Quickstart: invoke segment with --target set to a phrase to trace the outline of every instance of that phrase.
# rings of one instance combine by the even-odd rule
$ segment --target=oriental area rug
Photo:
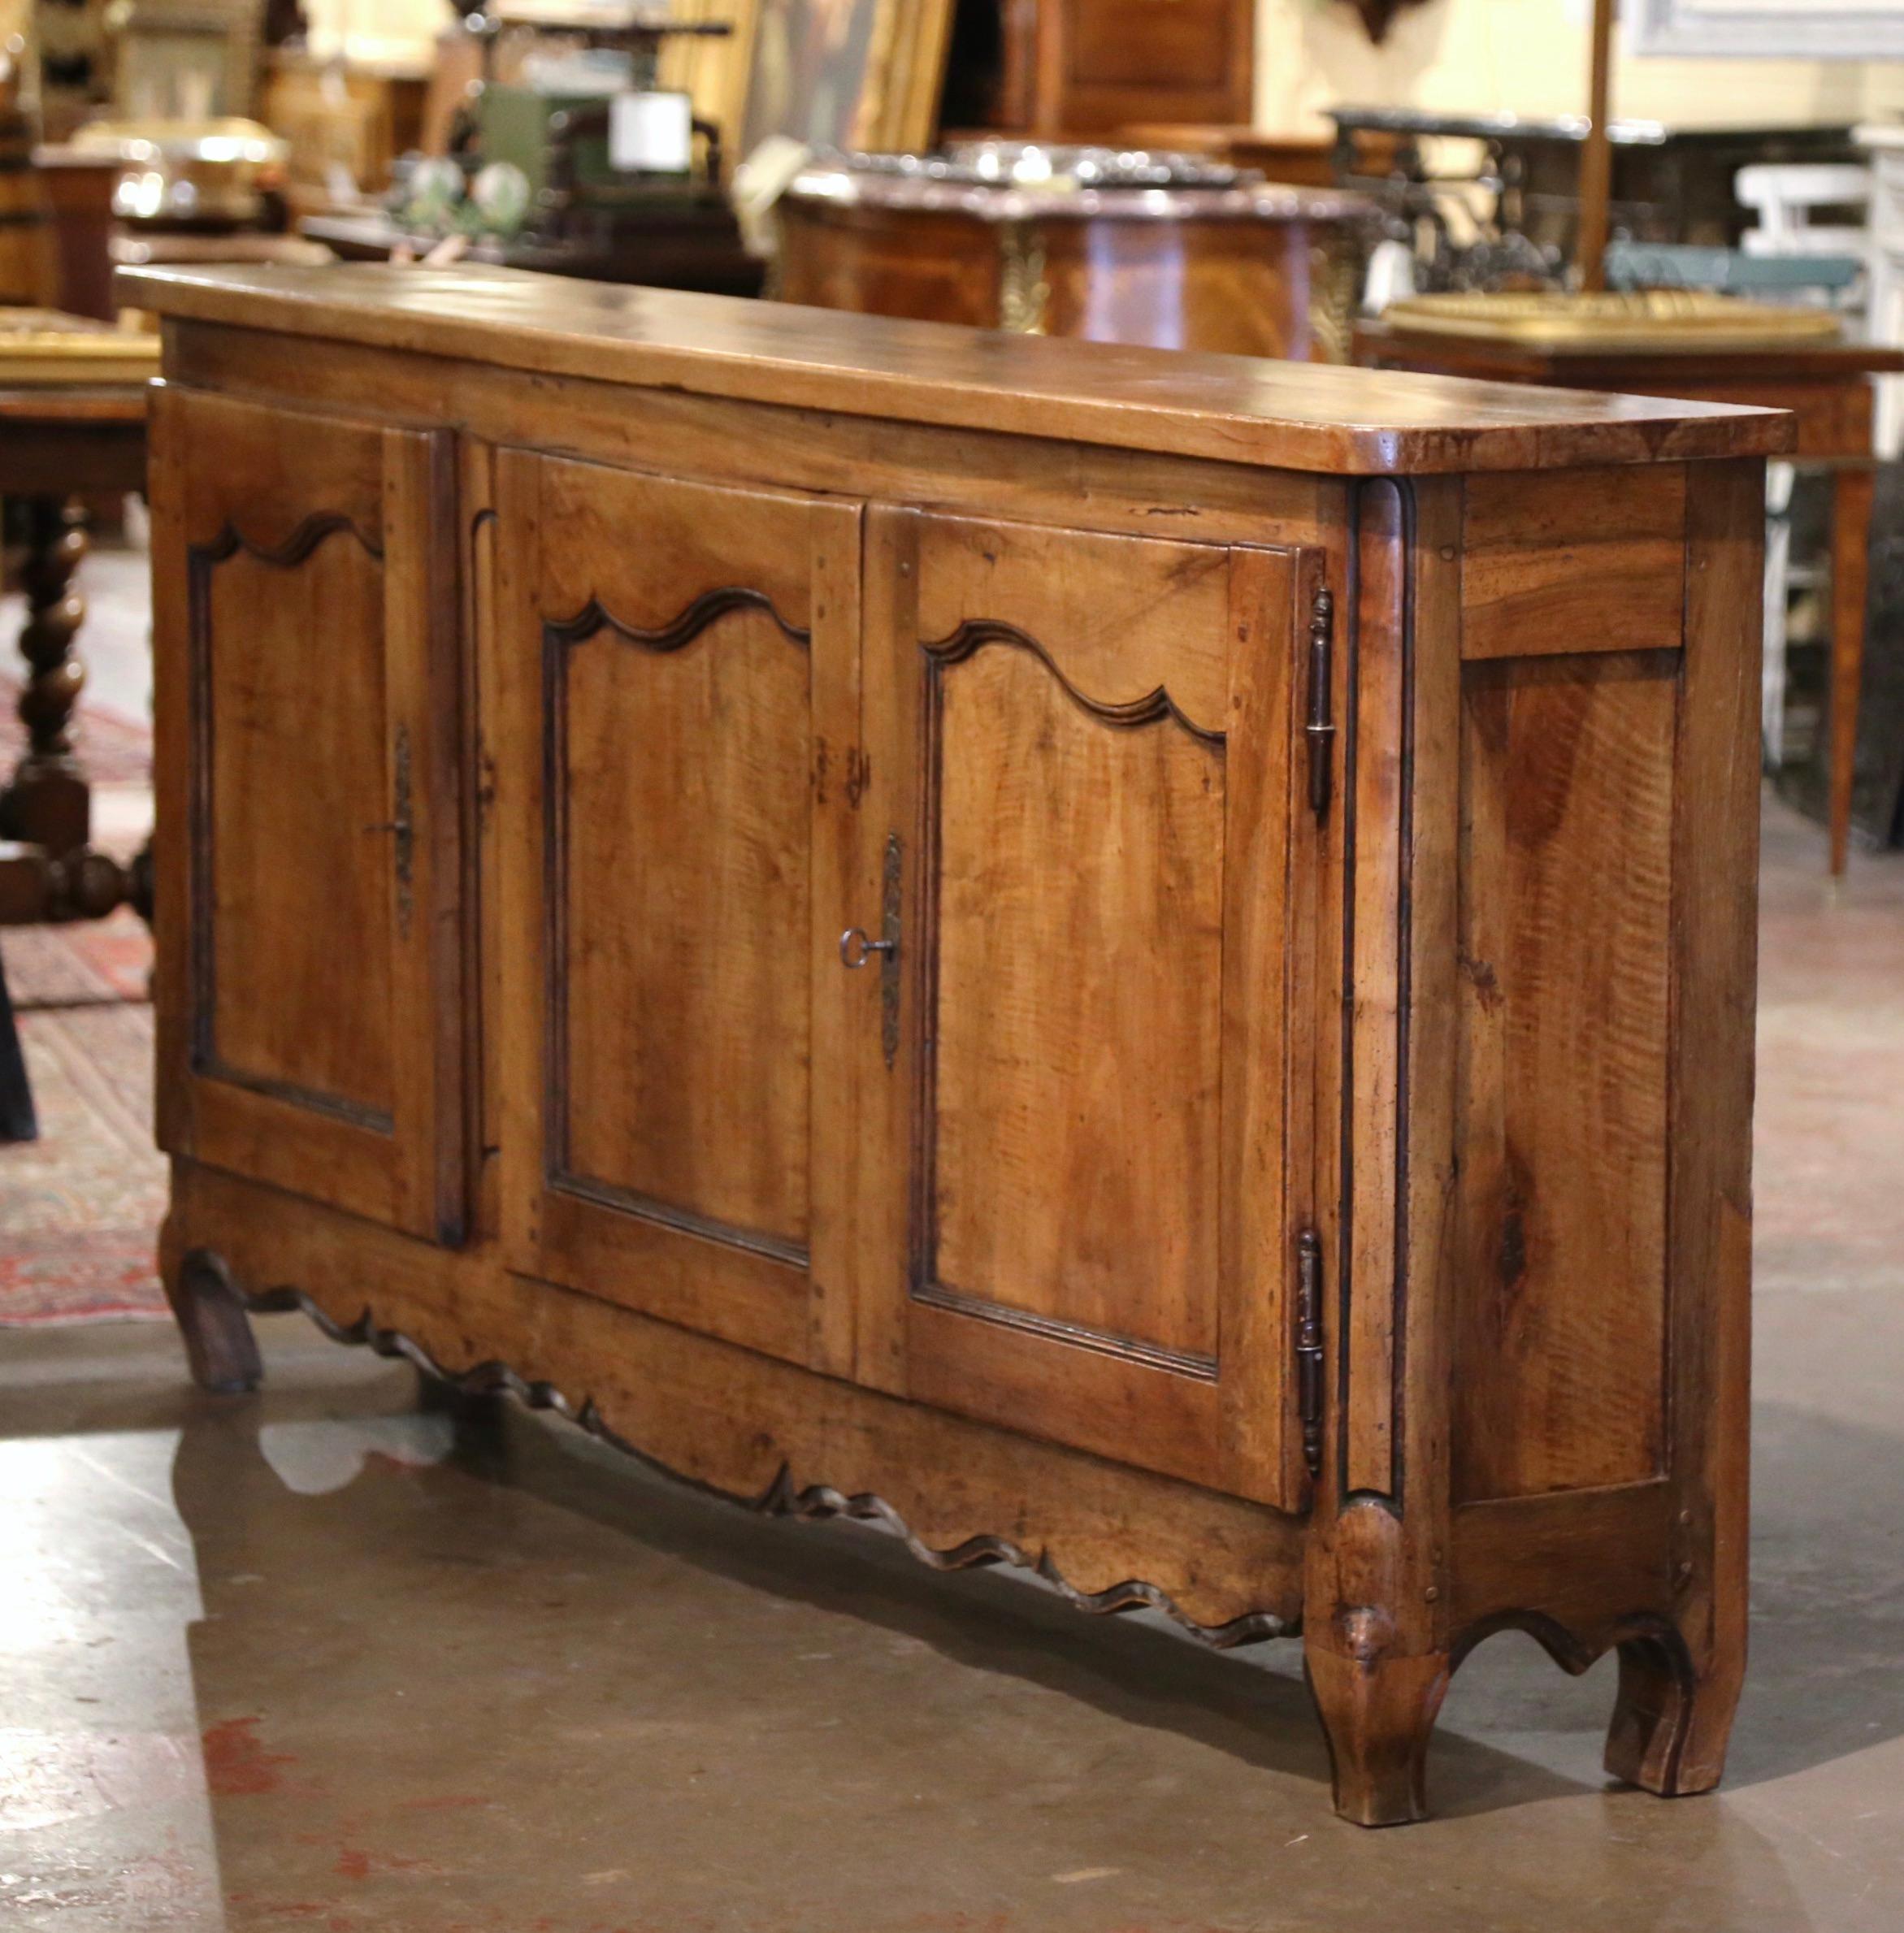
[[[152,1142],[152,1014],[145,994],[150,944],[137,917],[127,912],[86,927],[8,929],[0,940],[39,1120],[37,1142],[0,1146],[0,1328],[161,1315],[166,1311],[155,1268],[157,1232],[166,1201],[166,1166]]]
[[[37,1142],[0,1145],[0,1328],[156,1316],[166,1312],[155,1268],[157,1231],[165,1204],[166,1168],[152,1141],[153,1029],[147,992],[152,951],[144,924],[128,909],[102,922],[0,930],[0,954],[15,1008],[41,1130]],[[150,735],[142,724],[93,707],[82,709],[80,756],[95,790],[96,839],[124,858],[138,845],[150,770]],[[0,771],[9,771],[24,746],[15,712],[18,683],[0,674]],[[115,822],[129,817],[135,829],[115,838]]]

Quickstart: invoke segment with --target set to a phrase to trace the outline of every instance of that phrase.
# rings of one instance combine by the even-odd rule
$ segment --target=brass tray
[[[145,383],[158,372],[161,342],[157,335],[132,332],[98,320],[41,309],[0,310],[0,387]]]
[[[1433,294],[1403,298],[1383,310],[1381,321],[1399,331],[1534,349],[1698,350],[1819,343],[1840,336],[1840,318],[1828,310],[1772,306],[1707,292],[1662,289],[1627,293],[1551,293]]]

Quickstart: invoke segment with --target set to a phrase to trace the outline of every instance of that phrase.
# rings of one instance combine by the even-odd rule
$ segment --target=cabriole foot
[[[1619,1647],[1619,1688],[1603,1762],[1609,1775],[1664,1796],[1686,1796],[1711,1790],[1720,1780],[1743,1668],[1697,1670],[1681,1646],[1667,1639],[1646,1638],[1623,1641]]]
[[[168,1298],[184,1340],[192,1376],[199,1387],[215,1394],[244,1393],[257,1389],[263,1378],[262,1365],[243,1297],[223,1259],[208,1250],[193,1250],[182,1258],[174,1281],[167,1285]]]
[[[1306,1672],[1329,1745],[1336,1811],[1347,1820],[1368,1827],[1405,1823],[1426,1818],[1425,1773],[1427,1747],[1449,1680],[1451,1662],[1444,1654],[1358,1653],[1312,1645],[1306,1651]]]

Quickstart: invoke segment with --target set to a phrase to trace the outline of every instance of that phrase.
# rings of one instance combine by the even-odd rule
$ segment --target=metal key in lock
[[[842,962],[849,970],[858,970],[865,965],[869,958],[875,954],[894,955],[897,950],[897,939],[872,940],[861,928],[853,927],[841,934],[839,948]]]
[[[899,1045],[901,981],[900,969],[902,878],[902,847],[898,834],[889,834],[884,856],[883,937],[874,940],[861,927],[851,927],[843,933],[839,943],[841,962],[848,970],[859,971],[877,954],[882,960],[882,1045],[887,1066],[893,1064]]]

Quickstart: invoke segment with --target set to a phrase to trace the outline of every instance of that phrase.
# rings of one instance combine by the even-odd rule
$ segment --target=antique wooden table
[[[1248,125],[1141,123],[1120,128],[1115,137],[1121,145],[1156,151],[1204,155],[1261,173],[1271,183],[1319,188],[1334,187],[1337,180],[1332,163],[1335,144],[1333,136],[1269,132]]]
[[[466,258],[476,264],[501,266],[571,277],[736,296],[757,296],[766,278],[765,265],[745,250],[727,204],[715,190],[705,204],[662,209],[645,221],[618,231],[605,227],[559,239],[523,236],[505,244],[486,238],[472,244]],[[301,236],[328,248],[345,261],[385,262],[426,255],[434,244],[407,232],[379,210],[371,214],[329,213],[307,216],[299,223]]]
[[[21,574],[28,612],[20,642],[28,675],[18,708],[28,732],[28,748],[0,795],[0,925],[103,915],[137,892],[133,881],[115,860],[91,849],[89,787],[72,755],[72,720],[85,674],[73,649],[85,607],[72,579],[87,548],[83,514],[72,501],[78,492],[139,492],[145,485],[146,390],[142,384],[0,388],[0,490],[24,501],[28,549]],[[29,1138],[34,1119],[11,1011],[0,986],[0,1141]]]
[[[1372,321],[1356,329],[1356,360],[1371,368],[1446,374],[1492,381],[1754,405],[1789,410],[1796,418],[1795,461],[1829,466],[1833,476],[1830,698],[1829,829],[1831,871],[1840,875],[1847,863],[1864,645],[1874,462],[1875,376],[1904,371],[1904,351],[1854,342],[1783,345],[1774,350],[1681,351],[1526,348],[1404,332]]]
[[[1757,712],[1764,458],[1790,441],[1776,414],[1052,340],[484,270],[141,271],[121,281],[167,331],[152,459],[159,828],[159,1115],[174,1172],[163,1266],[197,1376],[236,1389],[261,1373],[247,1310],[302,1306],[334,1333],[557,1407],[674,1470],[764,1510],[896,1524],[930,1564],[1033,1564],[1086,1610],[1161,1607],[1217,1645],[1301,1632],[1344,1814],[1368,1824],[1420,1816],[1426,1740],[1452,1669],[1492,1631],[1528,1628],[1570,1670],[1620,1649],[1609,1767],[1661,1793],[1716,1782],[1744,1664]]]
[[[28,551],[21,574],[28,614],[19,643],[29,674],[18,707],[29,739],[26,751],[0,795],[0,836],[32,847],[40,857],[9,861],[10,867],[29,867],[42,886],[0,891],[0,920],[106,911],[124,896],[125,883],[103,856],[90,853],[89,790],[73,756],[72,717],[85,675],[75,648],[86,608],[73,579],[87,548],[84,514],[73,500],[82,494],[140,492],[145,488],[147,387],[141,383],[0,388],[0,490],[25,504]]]

